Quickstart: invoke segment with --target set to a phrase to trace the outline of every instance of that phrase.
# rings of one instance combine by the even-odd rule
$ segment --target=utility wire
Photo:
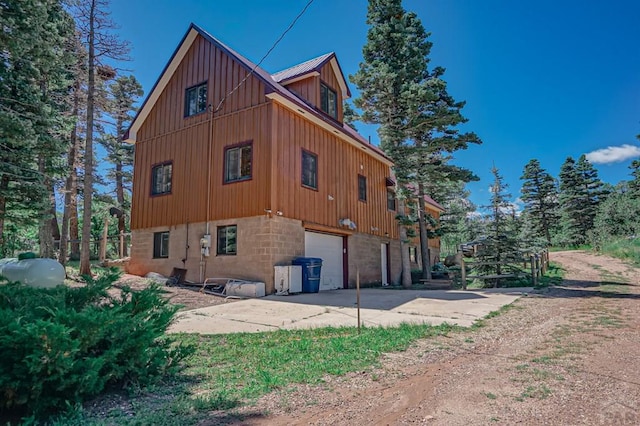
[[[287,28],[274,43],[266,53],[260,60],[234,89],[231,90],[219,103],[213,112],[219,111],[226,99],[239,89],[269,55],[290,30],[293,28],[296,23],[304,14],[313,2],[315,0],[309,0],[299,14],[298,14]]]

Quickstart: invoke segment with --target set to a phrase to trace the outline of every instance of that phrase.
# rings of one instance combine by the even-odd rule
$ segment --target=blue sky
[[[603,181],[614,183],[629,179],[629,163],[640,156],[640,142],[635,137],[640,131],[640,2],[632,0],[546,0],[524,1],[500,0],[404,0],[405,9],[416,12],[432,36],[431,64],[445,67],[449,91],[458,100],[467,100],[464,115],[470,120],[463,129],[476,132],[484,143],[455,154],[454,163],[469,168],[482,179],[469,185],[472,201],[478,205],[487,204],[492,163],[499,168],[515,201],[519,195],[522,170],[530,159],[537,158],[545,169],[556,177],[566,157],[588,154]],[[140,81],[147,94],[192,21],[252,61],[258,62],[305,5],[308,0],[111,0],[112,19],[120,26],[119,35],[131,43],[133,60],[125,65]],[[330,51],[335,51],[346,76],[357,71],[366,37],[366,0],[316,0],[261,66],[268,71],[275,72]],[[378,143],[374,127],[358,125],[362,133]]]

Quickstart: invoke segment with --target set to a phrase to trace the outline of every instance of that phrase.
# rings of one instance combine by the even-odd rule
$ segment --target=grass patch
[[[497,399],[497,397],[494,393],[488,392],[483,392],[484,395],[489,399],[493,400]]]
[[[546,273],[538,279],[537,289],[542,288],[548,288],[546,287],[561,285],[565,274],[566,270],[562,268],[558,263],[550,262],[547,269]]]
[[[320,384],[327,375],[341,375],[356,371],[367,371],[378,365],[381,354],[406,350],[412,343],[419,339],[444,335],[460,328],[445,324],[438,326],[404,324],[393,328],[364,328],[361,334],[354,328],[327,328],[307,330],[283,330],[265,333],[242,333],[226,335],[206,335],[182,334],[175,337],[180,342],[194,345],[198,350],[186,360],[186,369],[181,377],[171,382],[128,397],[135,416],[123,414],[120,410],[115,410],[107,420],[104,415],[92,417],[90,413],[85,413],[80,423],[85,424],[99,423],[105,421],[109,424],[172,424],[169,419],[178,418],[181,425],[197,424],[216,410],[231,410],[226,416],[233,415],[233,408],[250,403],[266,393],[278,389],[289,390],[293,384]]]
[[[640,266],[640,238],[619,238],[614,240],[609,241],[602,244],[601,251],[604,254],[630,262],[636,266]]]

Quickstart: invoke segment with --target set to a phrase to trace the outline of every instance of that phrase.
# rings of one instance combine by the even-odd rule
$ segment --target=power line
[[[291,23],[269,49],[266,53],[260,60],[234,89],[231,90],[219,103],[213,112],[219,111],[223,104],[225,100],[238,90],[268,56],[285,36],[294,26],[297,22],[304,14],[313,2],[315,0],[309,0],[301,11],[294,19]]]

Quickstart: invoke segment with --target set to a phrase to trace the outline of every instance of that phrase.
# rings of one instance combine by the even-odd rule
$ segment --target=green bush
[[[158,285],[139,291],[131,291],[126,288],[117,296],[109,295],[107,291],[118,277],[116,272],[108,271],[95,280],[88,278],[85,286],[71,288],[63,285],[52,289],[33,288],[17,283],[0,283],[0,410],[40,416],[51,410],[78,403],[98,394],[111,385],[145,384],[162,375],[174,372],[179,365],[179,361],[189,354],[191,348],[175,344],[164,335],[178,308],[165,300]]]

